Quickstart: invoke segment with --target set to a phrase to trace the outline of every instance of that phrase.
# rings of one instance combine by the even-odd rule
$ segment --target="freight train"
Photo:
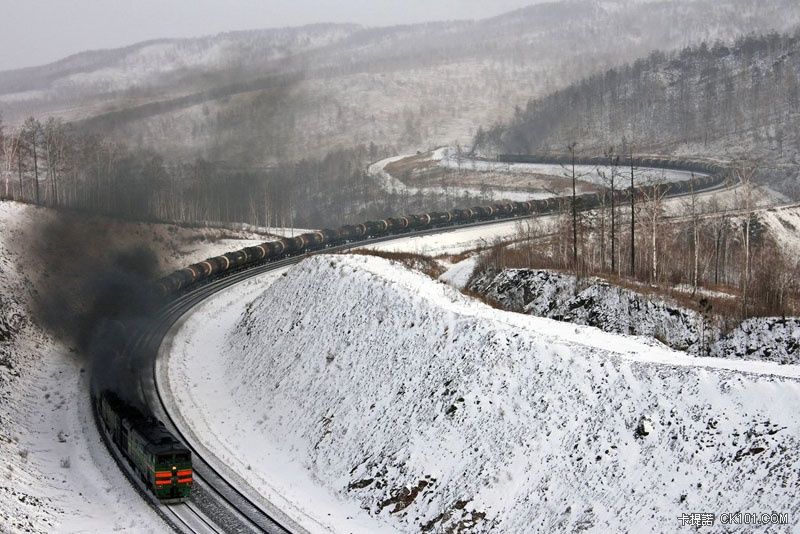
[[[164,424],[153,418],[147,417],[113,393],[107,391],[100,394],[95,400],[103,429],[148,490],[163,503],[184,503],[190,495],[193,479],[192,459],[191,452],[165,428]]]
[[[519,202],[510,202],[467,208],[459,208],[444,212],[436,212],[396,217],[305,233],[292,238],[286,237],[205,260],[175,272],[157,282],[161,292],[166,295],[178,292],[201,282],[244,268],[334,246],[363,241],[386,236],[492,220],[498,220],[545,214],[556,211],[561,199],[551,198]],[[647,163],[667,168],[710,173],[697,176],[694,181],[673,182],[665,185],[669,196],[686,193],[692,187],[697,191],[720,185],[727,178],[723,169],[713,164],[655,159],[635,162],[637,166]],[[601,198],[598,193],[588,193],[577,196],[577,207],[582,210],[600,206]],[[502,156],[507,161],[531,162],[530,157],[516,156]],[[631,189],[617,191],[622,202],[630,199]],[[593,164],[602,164],[601,159],[591,159]]]

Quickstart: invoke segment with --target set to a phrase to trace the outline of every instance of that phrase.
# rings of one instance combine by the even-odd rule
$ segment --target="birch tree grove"
[[[200,158],[181,162],[167,160],[155,151],[133,148],[113,139],[82,133],[56,119],[37,120],[31,117],[18,129],[4,128],[0,144],[0,197],[23,202],[104,214],[136,220],[187,223],[246,223],[262,226],[328,227],[396,214],[453,209],[452,197],[390,192],[365,174],[369,164],[392,154],[391,148],[368,144],[331,152],[323,157],[279,164],[266,168],[240,167],[234,164]],[[458,199],[465,205],[490,203],[491,197],[488,192]]]

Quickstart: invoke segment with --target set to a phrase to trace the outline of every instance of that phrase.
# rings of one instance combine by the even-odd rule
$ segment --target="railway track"
[[[167,427],[193,451],[194,485],[191,498],[187,503],[178,505],[162,505],[144,487],[101,429],[104,438],[115,459],[131,482],[175,531],[188,533],[250,532],[276,534],[305,532],[301,527],[274,507],[254,496],[254,492],[239,487],[241,483],[234,481],[204,458],[200,448],[169,412],[163,390],[159,384],[156,365],[159,350],[167,334],[183,316],[207,298],[245,280],[298,263],[310,255],[322,253],[333,253],[399,239],[444,233],[468,228],[493,225],[522,219],[514,216],[481,222],[437,227],[357,241],[267,263],[247,267],[207,281],[179,295],[162,308],[154,319],[136,330],[128,347],[128,355],[135,364],[137,387],[142,400]],[[719,184],[709,188],[703,192],[717,191],[726,187]]]

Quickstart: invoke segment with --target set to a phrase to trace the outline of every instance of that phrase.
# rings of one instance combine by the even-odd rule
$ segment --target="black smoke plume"
[[[30,246],[36,271],[41,274],[35,283],[34,318],[53,336],[62,340],[85,358],[92,374],[92,382],[96,391],[111,389],[130,402],[141,405],[137,373],[144,363],[130,345],[137,329],[148,328],[160,304],[160,298],[152,283],[160,269],[157,256],[145,241],[132,236],[129,225],[101,217],[83,217],[63,213],[57,215],[45,214],[46,220],[34,223]]]

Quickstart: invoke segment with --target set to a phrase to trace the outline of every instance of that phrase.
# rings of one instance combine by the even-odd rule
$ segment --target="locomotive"
[[[162,294],[167,295],[178,292],[193,285],[239,269],[329,247],[387,236],[434,228],[453,226],[492,220],[510,219],[557,211],[560,199],[550,198],[536,200],[511,202],[467,208],[457,208],[450,211],[408,215],[354,225],[346,225],[336,229],[324,229],[274,241],[232,252],[188,266],[161,279],[158,284]],[[661,158],[638,158],[636,166],[649,166],[706,173],[696,177],[693,185],[690,181],[667,183],[667,195],[686,193],[693,187],[698,190],[718,185],[727,179],[724,168],[711,163],[678,161]],[[597,192],[577,195],[576,204],[581,210],[599,207],[601,199]],[[498,160],[512,162],[542,162],[530,156],[501,155]],[[622,202],[630,199],[630,195],[638,192],[628,189],[617,191]],[[575,163],[594,164],[604,164],[603,158],[587,158]],[[553,162],[560,163],[562,159],[552,158]]]
[[[97,408],[103,428],[147,489],[163,503],[178,503],[185,502],[190,494],[193,478],[191,451],[187,448],[166,429],[163,423],[153,418],[147,417],[113,393],[105,391],[96,398]]]

